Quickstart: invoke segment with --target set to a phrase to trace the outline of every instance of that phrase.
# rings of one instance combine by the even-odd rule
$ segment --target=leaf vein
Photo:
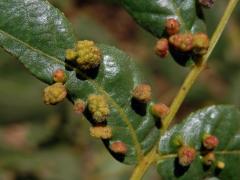
[[[127,126],[130,132],[131,136],[136,152],[138,161],[140,161],[143,157],[143,153],[135,131],[130,121],[127,116],[122,109],[112,98],[98,83],[91,79],[78,69],[75,68],[75,67],[71,67],[73,68],[86,77],[88,81],[94,85],[98,91],[99,91],[107,97],[111,103],[116,109],[124,122]],[[65,65],[63,66],[67,65],[62,61],[59,59],[47,54],[44,52],[40,50],[35,48],[23,41],[0,29],[0,31],[3,35],[7,36],[12,39],[22,44],[28,48],[34,50],[32,51],[37,52],[55,61],[60,64]]]

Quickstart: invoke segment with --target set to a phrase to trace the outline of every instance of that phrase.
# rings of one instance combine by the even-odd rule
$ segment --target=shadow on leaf
[[[190,166],[186,166],[186,167],[179,164],[179,159],[177,158],[175,158],[174,163],[174,174],[176,177],[180,177],[184,175],[188,170]]]

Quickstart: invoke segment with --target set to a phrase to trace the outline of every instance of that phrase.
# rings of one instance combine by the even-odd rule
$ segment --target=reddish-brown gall
[[[56,69],[58,70],[54,71],[53,76],[53,78],[55,82],[59,82],[64,83],[66,80],[66,75],[64,70],[62,69]]]
[[[181,146],[183,147],[179,148],[178,153],[179,164],[182,166],[189,166],[194,160],[196,156],[196,150],[194,148],[187,146]]]
[[[180,29],[180,25],[179,21],[173,18],[168,18],[170,19],[167,19],[165,24],[166,32],[167,32],[169,36],[179,33]]]
[[[115,141],[117,142],[113,142],[110,146],[110,148],[114,153],[121,154],[125,155],[126,154],[128,149],[127,148],[126,144],[120,141]]]
[[[214,149],[218,146],[219,142],[218,138],[216,136],[210,135],[205,135],[205,136],[203,140],[203,145],[206,149],[210,150]]]
[[[158,104],[153,104],[151,108],[152,113],[155,117],[162,118],[166,116],[169,112],[169,110],[170,112],[169,107],[162,103],[156,103]]]
[[[155,53],[162,58],[166,57],[168,53],[169,49],[169,47],[168,40],[165,38],[161,38],[163,39],[158,40],[155,47]]]
[[[183,34],[178,34],[174,35],[169,38],[169,42],[172,46],[180,51],[185,52],[191,51],[193,48],[193,35],[190,33],[187,33]]]

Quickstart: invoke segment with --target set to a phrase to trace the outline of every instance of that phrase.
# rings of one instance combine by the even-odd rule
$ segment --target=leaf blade
[[[107,120],[108,124],[113,128],[113,138],[111,142],[117,141],[121,141],[127,144],[129,152],[129,156],[126,156],[124,160],[127,163],[134,163],[142,158],[144,153],[145,154],[150,151],[159,137],[159,131],[155,123],[156,123],[155,119],[150,112],[150,104],[145,107],[146,111],[144,115],[141,115],[133,110],[131,99],[132,95],[131,93],[134,87],[138,84],[145,81],[135,63],[124,53],[116,48],[104,45],[97,45],[102,50],[103,56],[103,61],[100,67],[98,76],[93,80],[88,77],[83,81],[77,78],[76,72],[73,72],[70,79],[66,84],[67,88],[72,90],[69,94],[73,97],[73,101],[79,98],[86,100],[89,94],[98,93],[105,95],[107,98],[112,110],[110,115]],[[110,72],[109,67],[110,65],[113,72]],[[133,148],[131,144],[134,144]],[[108,145],[109,142],[105,143]]]
[[[164,35],[165,25],[165,21],[169,18],[176,18],[181,25],[181,32],[191,32],[193,33],[203,31],[201,32],[205,32],[206,30],[205,24],[203,23],[201,10],[197,9],[197,4],[195,0],[186,0],[182,1],[174,0],[165,0],[161,1],[155,0],[148,0],[150,1],[140,0],[136,1],[132,0],[122,0],[122,4],[126,9],[133,17],[139,25],[140,25],[155,36],[160,37],[166,36]]]
[[[238,173],[235,166],[240,160],[239,156],[240,150],[240,130],[240,124],[239,120],[240,114],[239,110],[233,106],[223,105],[213,106],[200,110],[195,113],[191,114],[184,122],[174,127],[163,136],[162,136],[160,141],[159,150],[163,155],[158,165],[158,171],[164,178],[181,179],[190,179],[194,176],[200,178],[198,179],[209,177],[216,176],[223,179],[232,177],[234,179],[239,176],[239,171]],[[174,145],[173,141],[176,136],[181,135],[185,143],[195,148],[199,151],[202,145],[202,138],[205,133],[213,134],[219,138],[220,142],[219,146],[217,147],[215,151],[217,159],[225,162],[226,166],[219,174],[216,174],[216,169],[212,166],[209,170],[204,169],[201,158],[199,152],[196,159],[186,171],[181,174],[177,174],[176,158],[177,156],[176,154],[178,147]],[[236,157],[236,162],[232,162],[233,158],[232,156]]]
[[[139,83],[145,81],[135,63],[125,54],[115,48],[103,45],[98,45],[102,52],[104,58],[96,77],[92,78],[87,77],[83,78],[78,77],[78,73],[82,73],[74,67],[65,64],[64,54],[66,49],[73,46],[75,39],[68,22],[59,11],[52,7],[44,0],[36,0],[34,1],[24,0],[20,2],[15,0],[10,2],[5,0],[0,2],[0,9],[5,11],[0,11],[1,18],[0,29],[0,45],[10,53],[18,58],[32,74],[41,80],[49,84],[54,83],[52,75],[56,69],[65,69],[68,79],[65,85],[68,91],[69,99],[73,102],[79,98],[86,100],[89,94],[93,93],[98,94],[102,94],[107,97],[111,107],[111,114],[108,120],[108,124],[112,127],[114,135],[110,141],[103,141],[108,149],[109,144],[115,141],[122,141],[127,144],[129,150],[123,160],[114,154],[114,157],[123,162],[129,164],[133,164],[140,160],[154,145],[158,138],[159,134],[158,129],[155,124],[155,120],[149,111],[150,105],[147,105],[145,114],[141,115],[131,108],[131,93],[133,88]],[[24,22],[28,14],[35,14],[30,21],[34,21],[33,25],[41,28],[37,29],[33,28],[33,34],[27,34],[29,26],[29,22]],[[45,30],[54,37],[46,43]],[[9,23],[4,20],[8,11],[8,15],[15,21]],[[23,11],[19,11],[23,6],[26,7]],[[16,19],[20,22],[15,26]],[[46,13],[46,18],[43,14]]]

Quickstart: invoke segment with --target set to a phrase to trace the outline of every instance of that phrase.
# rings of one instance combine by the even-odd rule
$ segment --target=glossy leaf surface
[[[203,14],[200,6],[196,0],[122,0],[121,2],[123,6],[135,20],[138,24],[155,36],[159,38],[168,38],[168,34],[165,30],[165,24],[168,19],[173,18],[177,20],[180,24],[180,33],[187,33],[206,32],[206,26],[203,20]],[[194,55],[190,52],[182,52],[178,50],[171,46],[170,46],[169,50],[174,60],[179,64],[183,66],[188,66],[193,64]]]
[[[163,37],[165,28],[165,23],[168,18],[174,18],[178,20],[181,25],[181,32],[205,32],[205,25],[203,21],[200,17],[202,17],[202,13],[201,13],[198,5],[196,0],[139,0],[122,0],[122,4],[133,17],[137,23],[157,37]]]
[[[195,177],[198,179],[204,179],[210,177],[217,177],[221,179],[239,179],[240,173],[237,167],[240,162],[240,130],[240,120],[239,122],[240,114],[240,110],[232,106],[224,105],[220,105],[218,106],[213,106],[206,108],[200,110],[192,114],[184,120],[184,122],[174,127],[163,136],[162,136],[160,141],[159,150],[162,154],[158,162],[158,171],[161,176],[165,179],[178,179],[189,180]],[[213,165],[208,168],[203,166],[201,153],[202,151],[202,140],[205,133],[214,135],[218,138],[220,143],[216,149],[215,148],[216,159],[225,163],[225,168],[221,171]],[[198,152],[197,156],[193,163],[188,167],[184,168],[179,165],[176,157],[177,157],[176,153],[178,148],[174,143],[178,137],[182,137],[184,143],[190,146],[195,148]]]
[[[49,84],[53,83],[52,75],[55,70],[60,68],[65,70],[68,77],[65,85],[67,89],[69,98],[72,102],[79,98],[86,100],[89,94],[100,94],[105,96],[109,104],[111,113],[107,120],[107,124],[113,129],[113,137],[108,141],[103,141],[107,147],[113,142],[122,140],[127,146],[128,150],[126,156],[113,155],[119,160],[130,164],[135,163],[139,160],[153,147],[157,140],[159,135],[158,128],[156,125],[156,121],[149,112],[149,105],[142,109],[138,106],[132,103],[132,91],[135,86],[140,83],[148,83],[141,77],[141,73],[132,59],[118,49],[104,45],[98,45],[102,52],[103,56],[103,61],[99,69],[90,74],[83,72],[70,65],[66,65],[64,55],[66,48],[72,48],[76,41],[68,22],[61,12],[50,5],[47,1],[41,0],[30,1],[26,0],[21,1],[13,0],[11,1],[5,0],[0,2],[0,45],[6,50],[18,58],[32,74],[41,80]]]

